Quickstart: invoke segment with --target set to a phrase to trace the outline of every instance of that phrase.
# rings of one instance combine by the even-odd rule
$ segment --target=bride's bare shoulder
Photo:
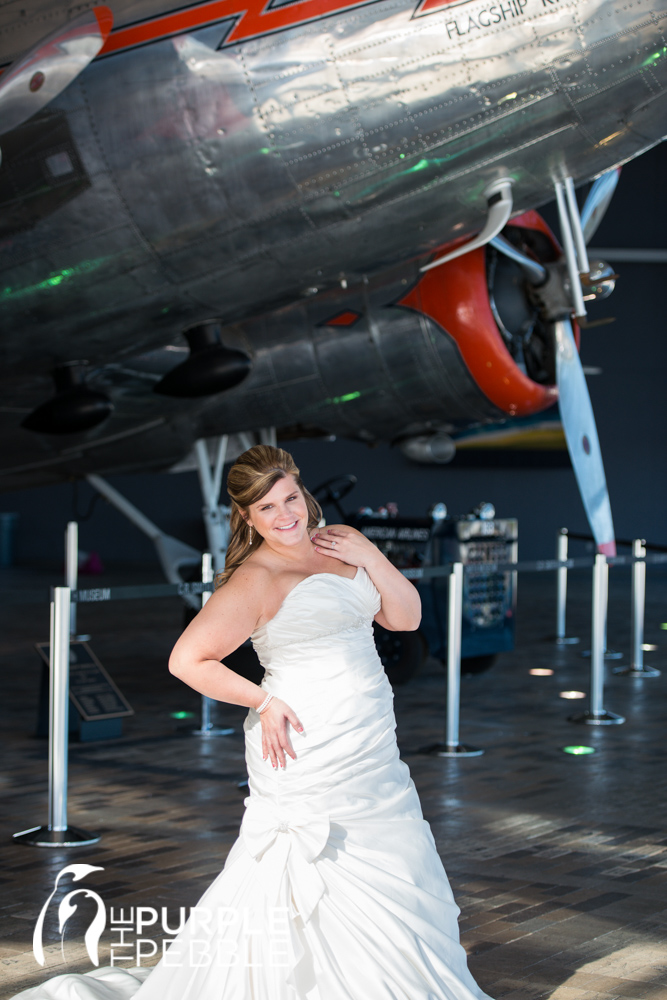
[[[249,559],[237,568],[225,583],[216,590],[212,596],[210,603],[215,599],[216,606],[221,610],[227,610],[234,614],[239,607],[254,608],[259,614],[271,589],[272,575],[271,570],[260,561]]]
[[[225,586],[231,588],[234,593],[248,595],[263,595],[270,588],[273,576],[269,567],[259,560],[248,559],[233,573]]]

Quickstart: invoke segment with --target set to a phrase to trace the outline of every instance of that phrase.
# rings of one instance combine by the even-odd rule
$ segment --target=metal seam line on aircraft
[[[367,215],[376,211],[385,211],[388,206],[419,195],[432,187],[451,182],[471,172],[470,168],[466,167],[460,170],[431,178],[422,185],[409,192],[403,192],[379,203],[367,205],[364,210]],[[101,261],[91,261],[52,274],[36,285],[21,289],[6,287],[0,290],[0,298],[7,298],[30,293],[39,288],[53,287],[85,270],[90,270],[100,265]],[[568,123],[542,135],[540,135],[512,148],[511,152],[516,153],[539,142],[547,140],[562,132],[577,127],[575,123]],[[291,237],[277,243],[273,249],[293,246],[308,239],[309,233],[295,237]],[[250,251],[237,257],[239,261],[253,262],[264,255],[264,249]],[[192,279],[192,284],[207,280],[212,273],[219,273],[217,268],[210,271],[204,271]],[[481,162],[480,166],[487,166],[496,161],[504,154],[499,154]],[[595,251],[602,256],[617,254],[609,259],[620,259],[617,251]],[[322,227],[322,231],[341,225],[338,219]],[[321,195],[322,191],[314,192],[310,200],[314,201]],[[280,213],[271,213],[266,219],[279,217]],[[351,202],[346,200],[346,204],[356,211],[356,206]],[[667,251],[652,251],[652,253],[667,255]],[[384,166],[389,167],[396,165],[396,161]],[[661,262],[663,258],[657,257],[654,262]],[[645,258],[633,257],[637,262]],[[243,227],[237,227],[229,232],[234,232]],[[414,168],[408,168],[406,172],[412,172]],[[353,178],[357,182],[363,178]],[[636,251],[644,254],[649,251]],[[633,251],[622,251],[629,254]],[[208,241],[202,241],[202,246]]]
[[[299,0],[272,8],[266,0],[206,0],[202,3],[179,8],[160,16],[132,23],[119,28],[109,35],[97,58],[113,54],[220,22],[235,20],[231,30],[221,42],[220,47],[263,36],[377,2],[377,0]],[[474,28],[481,30],[522,15],[529,0],[497,0],[476,12],[479,25],[472,14],[468,14],[468,23],[462,31],[456,18],[446,24],[447,32],[450,38],[468,34]],[[450,6],[456,8],[467,5],[471,0],[419,0],[412,18],[431,14]],[[488,21],[481,21],[481,14],[489,14]],[[554,0],[542,0],[543,8]]]
[[[372,204],[365,207],[366,215],[378,210],[383,211],[389,206],[418,195],[433,187],[445,183],[449,183],[470,172],[470,168],[466,167],[461,170],[453,171],[431,178],[422,185],[410,192],[403,192],[378,204]],[[37,285],[22,289],[5,288],[0,290],[0,298],[6,298],[29,293],[40,287],[53,287],[85,270],[90,270],[100,265],[101,261],[90,261],[73,268],[68,268],[50,275]],[[547,140],[564,131],[578,127],[573,123],[568,123],[549,132],[526,141],[518,146],[513,147],[511,151],[515,153],[538,143]],[[309,234],[304,234],[278,242],[275,246],[282,247],[294,245],[305,240]],[[240,256],[238,260],[253,261],[262,256],[263,250],[255,250]],[[193,279],[193,283],[206,280],[213,272],[205,271]],[[480,166],[487,166],[499,159],[502,153],[481,162]],[[333,228],[341,223],[337,220],[328,224],[323,229]],[[314,192],[312,202],[322,193]],[[281,213],[272,213],[268,218],[278,217]],[[352,209],[356,207],[349,201],[345,201]],[[605,250],[604,256],[615,252]],[[652,251],[658,255],[667,251]],[[613,259],[619,259],[617,250]],[[393,161],[388,167],[394,166],[397,161]],[[407,172],[412,172],[415,168],[408,168]],[[655,262],[661,262],[662,258],[657,258]],[[363,178],[354,178],[357,182]]]
[[[207,0],[203,3],[180,8],[157,17],[132,23],[113,31],[100,51],[98,58],[217,23],[237,19],[228,35],[221,41],[220,47],[263,36],[377,2],[377,0],[297,0],[273,8],[264,0],[222,0]],[[463,31],[456,19],[447,23],[446,29],[450,38],[469,34],[473,28],[481,30],[522,15],[529,0],[498,0],[477,12],[477,19],[469,12],[467,27],[462,20]],[[412,18],[428,15],[449,6],[456,8],[467,5],[471,0],[419,0]],[[642,66],[648,66],[667,51],[666,46],[662,51],[651,55]],[[552,4],[555,0],[542,0],[542,7]],[[481,21],[482,14],[489,15],[488,20]],[[1,74],[6,67],[0,67]]]

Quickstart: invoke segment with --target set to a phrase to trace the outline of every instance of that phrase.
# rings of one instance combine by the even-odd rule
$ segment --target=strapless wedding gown
[[[331,1000],[490,1000],[473,980],[459,939],[456,904],[407,766],[398,756],[392,690],[374,646],[372,622],[381,605],[380,595],[363,567],[352,579],[325,572],[304,579],[288,595],[274,618],[254,632],[252,641],[266,672],[261,686],[293,707],[304,728],[303,735],[289,729],[297,760],[288,757],[284,770],[262,759],[261,724],[257,711],[250,709],[244,724],[249,787],[240,833],[222,869],[159,964],[150,970],[97,969],[88,974],[59,976],[18,995],[23,1000]]]

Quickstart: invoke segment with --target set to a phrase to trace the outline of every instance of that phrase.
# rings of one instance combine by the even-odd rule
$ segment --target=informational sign
[[[113,680],[85,641],[70,641],[69,697],[84,722],[99,721],[130,716],[135,713]],[[49,643],[36,643],[36,649],[47,667],[49,663]]]

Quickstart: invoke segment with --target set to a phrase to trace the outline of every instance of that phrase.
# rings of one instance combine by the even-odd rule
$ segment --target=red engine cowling
[[[489,248],[480,248],[426,272],[398,304],[430,317],[453,338],[475,383],[488,399],[503,412],[511,416],[527,416],[543,411],[558,400],[558,391],[554,381],[536,380],[513,356],[493,296],[489,278]],[[561,257],[561,248],[546,223],[536,211],[529,211],[512,220],[505,231],[506,235],[526,253],[542,264],[551,264]],[[462,241],[454,241],[440,248],[433,259],[443,256]],[[544,330],[545,348],[551,352],[550,331]],[[579,345],[579,331],[575,326],[575,336]],[[506,274],[505,281],[513,281],[511,274]],[[517,293],[525,297],[527,292],[523,289]]]

